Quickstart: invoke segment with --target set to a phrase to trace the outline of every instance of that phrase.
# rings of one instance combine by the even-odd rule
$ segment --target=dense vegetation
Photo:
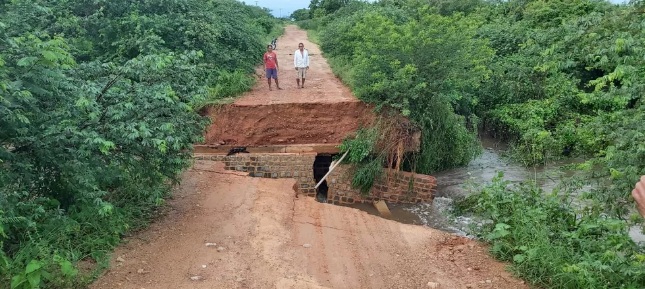
[[[573,197],[574,191],[572,187],[558,192],[546,193],[533,183],[513,185],[500,175],[488,187],[476,189],[474,194],[459,202],[456,213],[460,214],[472,212],[491,221],[475,232],[482,238],[491,244],[490,252],[499,259],[513,263],[512,270],[520,277],[541,288],[643,288],[645,281],[645,250],[633,242],[627,234],[629,223],[619,218],[604,214],[602,202],[593,202],[582,209],[571,202],[580,201]]]
[[[267,11],[231,0],[194,1],[189,0],[99,1],[73,0],[13,0],[0,3],[0,288],[68,288],[84,285],[92,276],[75,268],[79,261],[89,264],[98,263],[98,270],[106,264],[107,255],[125,233],[142,226],[163,203],[180,172],[189,165],[193,143],[200,141],[207,119],[196,113],[202,106],[220,98],[232,96],[249,88],[253,81],[249,74],[257,63],[269,37],[277,35],[279,25]]]
[[[545,195],[533,186],[511,188],[501,181],[464,201],[462,208],[488,217],[495,223],[481,232],[493,245],[496,256],[513,262],[517,272],[536,285],[559,288],[637,288],[645,283],[643,250],[626,237],[633,205],[629,192],[640,175],[645,174],[645,43],[644,1],[618,5],[602,0],[474,0],[462,1],[440,0],[384,0],[369,4],[361,1],[321,0],[311,2],[309,9],[293,16],[318,39],[335,72],[352,88],[358,97],[377,106],[395,108],[423,130],[421,152],[410,159],[417,172],[429,173],[465,164],[478,153],[477,132],[483,130],[512,143],[511,158],[528,165],[538,165],[564,158],[575,157],[584,161],[573,166],[585,185],[593,185],[585,193]],[[358,186],[370,184],[369,172],[379,173],[365,149],[381,147],[368,142],[379,139],[372,132],[345,143],[345,147],[361,154],[353,159],[360,164]]]

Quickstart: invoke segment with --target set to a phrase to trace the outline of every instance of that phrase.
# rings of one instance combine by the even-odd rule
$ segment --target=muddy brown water
[[[438,186],[436,190],[435,198],[432,204],[423,203],[417,204],[389,204],[392,215],[389,219],[408,224],[422,225],[459,235],[474,238],[467,233],[472,225],[481,226],[483,221],[474,219],[468,216],[461,216],[449,217],[449,212],[452,208],[453,199],[466,196],[490,183],[501,171],[504,175],[504,179],[516,183],[527,181],[534,181],[546,192],[550,192],[560,186],[562,178],[574,176],[574,172],[561,170],[562,166],[575,163],[581,161],[576,159],[563,161],[529,168],[512,162],[504,155],[508,148],[506,144],[490,137],[482,137],[481,142],[483,149],[482,154],[465,167],[453,169],[433,174],[437,179]],[[628,233],[635,242],[645,242],[645,236],[639,226],[633,226]],[[356,204],[349,206],[374,215],[379,215],[378,211],[370,204]],[[587,184],[583,189],[591,188],[591,184]]]

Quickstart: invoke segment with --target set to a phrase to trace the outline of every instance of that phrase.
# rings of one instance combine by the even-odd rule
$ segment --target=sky
[[[286,17],[290,16],[292,12],[298,9],[303,8],[308,8],[310,0],[238,0],[247,4],[252,5],[256,5],[267,8],[271,9],[274,16],[279,17]],[[609,0],[610,2],[615,3],[622,3],[628,0]]]

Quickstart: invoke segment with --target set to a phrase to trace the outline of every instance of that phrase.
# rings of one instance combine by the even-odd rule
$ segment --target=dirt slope
[[[307,103],[299,103],[251,106],[242,106],[230,105],[212,109],[210,114],[214,122],[209,128],[205,137],[205,144],[250,145],[331,143],[335,144],[341,143],[343,139],[357,130],[361,127],[374,121],[373,107],[360,102],[347,102],[343,103],[327,103],[323,104]]]
[[[480,244],[435,230],[389,221],[354,209],[315,202],[312,198],[295,198],[292,180],[251,178],[235,172],[223,171],[222,164],[209,161],[198,161],[193,169],[185,173],[182,184],[177,190],[169,214],[146,231],[136,235],[113,253],[112,269],[90,287],[95,289],[120,288],[367,288],[431,288],[427,282],[437,282],[440,288],[528,288],[504,271],[504,265],[491,259]],[[206,243],[217,243],[212,248]]]

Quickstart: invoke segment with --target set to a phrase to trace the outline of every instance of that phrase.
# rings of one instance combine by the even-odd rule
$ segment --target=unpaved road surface
[[[259,68],[256,72],[258,81],[252,90],[236,101],[234,105],[266,105],[290,103],[323,103],[354,102],[358,101],[353,95],[350,89],[345,86],[333,73],[327,62],[323,57],[318,46],[308,40],[306,31],[299,29],[294,25],[290,25],[285,28],[285,34],[278,39],[276,52],[279,64],[278,76],[282,90],[277,90],[273,82],[273,91],[269,90],[263,69]],[[301,41],[310,54],[310,68],[307,73],[305,88],[299,89],[296,84],[296,73],[293,62],[293,54]],[[257,58],[261,59],[262,55]]]
[[[177,188],[168,213],[148,229],[131,238],[113,253],[111,269],[90,287],[94,289],[131,288],[298,288],[432,288],[427,282],[437,282],[440,288],[527,288],[521,281],[510,276],[504,269],[504,264],[495,261],[486,254],[486,248],[476,242],[424,227],[403,224],[373,216],[355,209],[319,203],[313,199],[302,196],[296,198],[293,189],[294,180],[251,178],[237,172],[225,171],[221,163],[209,161],[196,161],[195,166],[184,174],[182,184]]]

